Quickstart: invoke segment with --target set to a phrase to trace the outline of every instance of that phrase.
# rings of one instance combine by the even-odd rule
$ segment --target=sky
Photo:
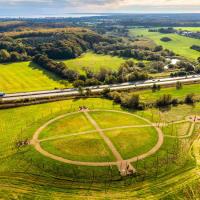
[[[60,15],[68,13],[155,13],[153,12],[160,13],[169,13],[173,12],[175,13],[179,12],[190,13],[200,13],[200,0],[0,0],[0,16],[10,16],[14,15],[18,16],[39,15]]]

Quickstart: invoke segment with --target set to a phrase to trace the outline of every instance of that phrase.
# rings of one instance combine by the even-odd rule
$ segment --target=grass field
[[[117,57],[113,57],[108,55],[100,55],[89,52],[84,54],[78,58],[65,61],[64,62],[67,66],[82,73],[83,73],[82,67],[87,67],[96,72],[100,70],[100,68],[104,68],[113,70],[117,70],[120,66],[120,65],[126,61],[126,59],[121,58]]]
[[[67,137],[61,140],[48,141],[42,142],[42,147],[49,152],[67,159],[78,161],[97,162],[110,161],[114,161],[115,159],[101,137],[100,137],[98,133],[91,133],[89,134],[81,135],[77,136],[73,136]]]
[[[196,60],[200,55],[199,52],[191,49],[189,48],[193,45],[200,45],[200,40],[186,37],[175,34],[163,34],[156,32],[148,32],[148,29],[141,28],[137,28],[135,29],[131,29],[130,31],[130,35],[137,37],[138,36],[148,38],[154,41],[157,45],[161,45],[165,48],[169,49],[175,52],[175,53],[185,57],[188,59]],[[168,42],[162,42],[160,39],[163,37],[168,37],[172,39],[172,41]]]
[[[200,31],[200,27],[175,27],[175,29],[180,30],[185,30],[195,32]]]
[[[163,95],[165,94],[169,94],[173,97],[171,98],[176,98],[180,100],[184,100],[187,94],[194,93],[197,99],[198,97],[199,99],[200,95],[199,90],[200,84],[195,84],[191,85],[183,85],[183,88],[179,90],[177,90],[175,86],[173,87],[165,88],[161,88],[161,90],[153,93],[151,89],[134,92],[135,93],[140,95],[140,99],[145,102],[154,102]]]
[[[93,126],[89,123],[87,119],[83,113],[78,113],[68,116],[67,116],[57,121],[56,121],[44,129],[40,135],[39,139],[42,139],[47,137],[56,136],[67,134],[69,134],[81,132],[90,130],[94,130]]]
[[[157,134],[155,130],[151,127],[145,127],[143,128],[130,128],[125,130],[123,129],[119,129],[105,132],[108,137],[109,137],[120,153],[125,159],[129,159],[135,156],[137,156],[150,150],[156,144],[157,140]]]
[[[0,65],[0,91],[3,91],[7,93],[20,92],[27,91],[48,90],[48,89],[61,88],[64,86],[58,82],[60,79],[51,73],[48,72],[38,67],[32,63],[28,62],[19,62],[21,63],[1,64]]]
[[[107,128],[123,126],[138,125],[144,125],[148,123],[136,117],[129,115],[121,113],[116,113],[104,111],[94,111],[96,112],[91,112],[91,115],[99,125],[102,128]]]
[[[162,129],[164,134],[174,136],[182,136],[187,135],[188,132],[191,125],[189,122],[183,122],[185,123],[175,124],[171,124],[165,127],[162,128],[164,129]]]
[[[32,138],[34,132],[43,124],[49,120],[65,113],[77,111],[80,105],[88,106],[91,109],[109,109],[123,111],[118,105],[113,105],[112,101],[95,98],[91,99],[69,100],[3,110],[0,110],[0,117],[1,121],[0,126],[0,193],[1,198],[6,199],[67,199],[78,199],[83,198],[92,199],[96,198],[103,199],[142,199],[146,198],[151,199],[171,199],[170,197],[176,199],[185,188],[190,188],[191,183],[196,183],[199,177],[195,162],[190,155],[190,145],[198,131],[190,138],[184,140],[184,141],[172,138],[166,138],[162,147],[155,155],[133,164],[139,172],[138,176],[122,179],[119,176],[117,168],[101,167],[93,167],[75,166],[61,163],[45,157],[39,153],[31,146],[23,146],[16,148],[16,141]],[[83,153],[90,155],[89,149],[95,150],[90,159],[102,159],[108,156],[107,151],[100,152],[103,146],[96,135],[89,137],[86,134],[81,143],[80,139],[72,138],[68,140],[59,141],[55,144],[61,154],[60,148],[65,149],[65,147],[68,154],[70,149],[77,147],[75,154],[69,156],[77,156],[82,159],[86,159]],[[178,106],[164,112],[155,109],[133,112],[154,122],[161,121],[180,120],[187,116],[195,113],[200,115],[200,105],[198,102],[195,107],[186,105]],[[118,133],[111,133],[111,137],[121,146],[130,136],[124,137],[122,141],[117,137]],[[45,144],[47,148],[54,151],[50,144]],[[127,156],[130,152],[132,147],[127,146]],[[133,131],[132,134],[137,136],[142,133]],[[87,150],[88,140],[91,145]],[[78,151],[83,148],[83,152]],[[109,180],[118,180],[111,182]],[[181,145],[185,145],[183,149]],[[158,161],[159,165],[155,165]]]

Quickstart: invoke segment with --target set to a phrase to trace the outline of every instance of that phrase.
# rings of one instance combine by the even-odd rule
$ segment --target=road
[[[103,91],[103,89],[108,88],[113,91],[116,90],[124,90],[137,88],[141,88],[150,87],[154,84],[163,85],[167,85],[176,84],[177,81],[184,83],[190,83],[200,81],[200,75],[193,75],[195,76],[179,77],[171,78],[155,79],[144,81],[133,82],[129,82],[118,84],[107,85],[95,86],[84,88],[82,89],[84,90],[88,88],[90,89],[92,93],[97,93]],[[32,98],[37,99],[49,97],[74,96],[79,95],[79,92],[77,88],[72,88],[70,89],[59,89],[42,91],[30,92],[7,94],[6,95],[2,97],[2,101],[12,101],[28,99]]]

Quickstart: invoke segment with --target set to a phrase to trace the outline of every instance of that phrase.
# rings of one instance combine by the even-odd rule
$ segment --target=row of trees
[[[165,49],[164,50],[162,46],[157,46],[153,48],[145,47],[134,45],[133,45],[130,43],[124,43],[124,41],[116,41],[116,42],[110,45],[109,43],[99,43],[95,45],[94,46],[94,51],[97,53],[110,54],[110,55],[123,57],[130,58],[134,58],[139,60],[158,61],[165,61],[165,57],[168,56],[175,56],[175,53],[169,50]]]
[[[67,79],[65,80],[71,81],[71,82],[76,80],[77,78],[78,80],[78,73],[75,71],[68,68],[67,67],[63,62],[57,62],[50,59],[46,56],[44,55],[38,55],[34,57],[33,61],[40,66],[45,69],[54,73],[62,78]]]
[[[158,99],[153,102],[144,102],[140,101],[140,96],[137,94],[130,93],[126,92],[119,92],[115,91],[111,92],[109,89],[105,89],[102,93],[104,97],[111,99],[116,103],[117,103],[126,108],[135,109],[144,109],[150,106],[161,107],[166,107],[171,105],[176,106],[176,105],[185,103],[186,104],[193,104],[198,100],[195,98],[195,94],[191,93],[186,95],[183,101],[176,98],[173,98],[171,94],[164,94],[158,98]],[[176,88],[179,89],[183,88],[182,87],[182,84],[179,82],[177,82]]]
[[[121,66],[117,72],[116,71],[108,70],[104,68],[101,68],[99,72],[95,73],[91,70],[88,68],[84,68],[85,72],[85,74],[80,74],[76,71],[68,68],[63,62],[57,62],[53,60],[48,58],[47,56],[38,54],[34,57],[33,61],[40,66],[45,69],[54,73],[67,81],[72,82],[74,86],[75,87],[92,86],[104,84],[109,84],[120,83],[129,81],[133,81],[144,80],[148,79],[148,74],[140,69],[138,67],[134,62],[130,61],[128,61],[121,65]]]

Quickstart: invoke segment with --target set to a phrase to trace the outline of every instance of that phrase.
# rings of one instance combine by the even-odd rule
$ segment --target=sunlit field
[[[152,40],[158,45],[162,45],[162,46],[175,52],[175,53],[185,57],[189,59],[195,60],[200,56],[199,52],[191,49],[189,48],[193,45],[200,45],[200,40],[182,36],[175,34],[163,34],[156,32],[148,32],[148,29],[138,28],[134,29],[131,29],[130,31],[130,35],[137,37],[137,36],[142,37],[148,38]],[[162,42],[160,39],[164,37],[168,37],[172,39],[172,41],[168,42]]]

